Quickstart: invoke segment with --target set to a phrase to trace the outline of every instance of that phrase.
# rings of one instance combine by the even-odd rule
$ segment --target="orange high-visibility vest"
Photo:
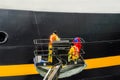
[[[51,36],[50,34],[50,44],[54,43],[53,42],[53,41],[57,41],[60,40],[58,36],[58,34],[57,36],[54,32]]]

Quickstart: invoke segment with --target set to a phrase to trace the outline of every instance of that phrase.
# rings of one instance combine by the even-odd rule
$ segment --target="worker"
[[[48,48],[49,49],[48,56],[48,62],[51,62],[52,64],[52,52],[53,54],[52,47],[52,43],[55,41],[59,41],[60,39],[58,36],[56,31],[55,31],[50,35]]]
[[[82,47],[81,40],[79,37],[75,37],[77,38],[74,38],[73,43],[68,53],[68,62],[73,61],[77,61],[79,59],[80,55],[80,51]]]

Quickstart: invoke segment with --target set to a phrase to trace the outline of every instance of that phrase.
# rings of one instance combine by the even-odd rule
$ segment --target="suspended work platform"
[[[53,50],[51,57],[52,55],[52,62],[50,62],[48,61],[49,53],[48,55],[49,49],[48,51],[49,40],[47,39],[35,39],[34,41],[35,47],[34,54],[35,56],[33,60],[34,60],[34,62],[36,69],[40,74],[40,75],[44,77],[43,80],[58,80],[58,78],[62,78],[69,77],[76,74],[80,73],[86,66],[86,65],[82,56],[85,53],[83,49],[81,49],[80,56],[78,60],[76,61],[70,61],[69,63],[68,58],[68,53],[70,49],[72,44],[73,38],[63,38],[59,41],[57,41],[53,42],[52,47],[52,52]],[[84,41],[85,40],[81,41],[84,42]]]

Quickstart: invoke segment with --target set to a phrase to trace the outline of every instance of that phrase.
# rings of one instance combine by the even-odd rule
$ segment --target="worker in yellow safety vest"
[[[79,37],[76,37],[75,39],[74,37],[73,44],[70,49],[68,53],[68,62],[73,61],[77,61],[79,59],[80,55],[80,51],[82,47],[81,40]]]
[[[56,31],[55,31],[50,35],[49,40],[48,51],[49,49],[48,56],[48,62],[51,62],[52,64],[52,52],[53,54],[52,47],[52,43],[55,41],[59,41],[60,39],[58,36]]]

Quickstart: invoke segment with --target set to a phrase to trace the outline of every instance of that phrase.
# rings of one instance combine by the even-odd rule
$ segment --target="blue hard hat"
[[[79,37],[75,37],[77,38],[74,38],[73,42],[80,42],[80,38]]]

